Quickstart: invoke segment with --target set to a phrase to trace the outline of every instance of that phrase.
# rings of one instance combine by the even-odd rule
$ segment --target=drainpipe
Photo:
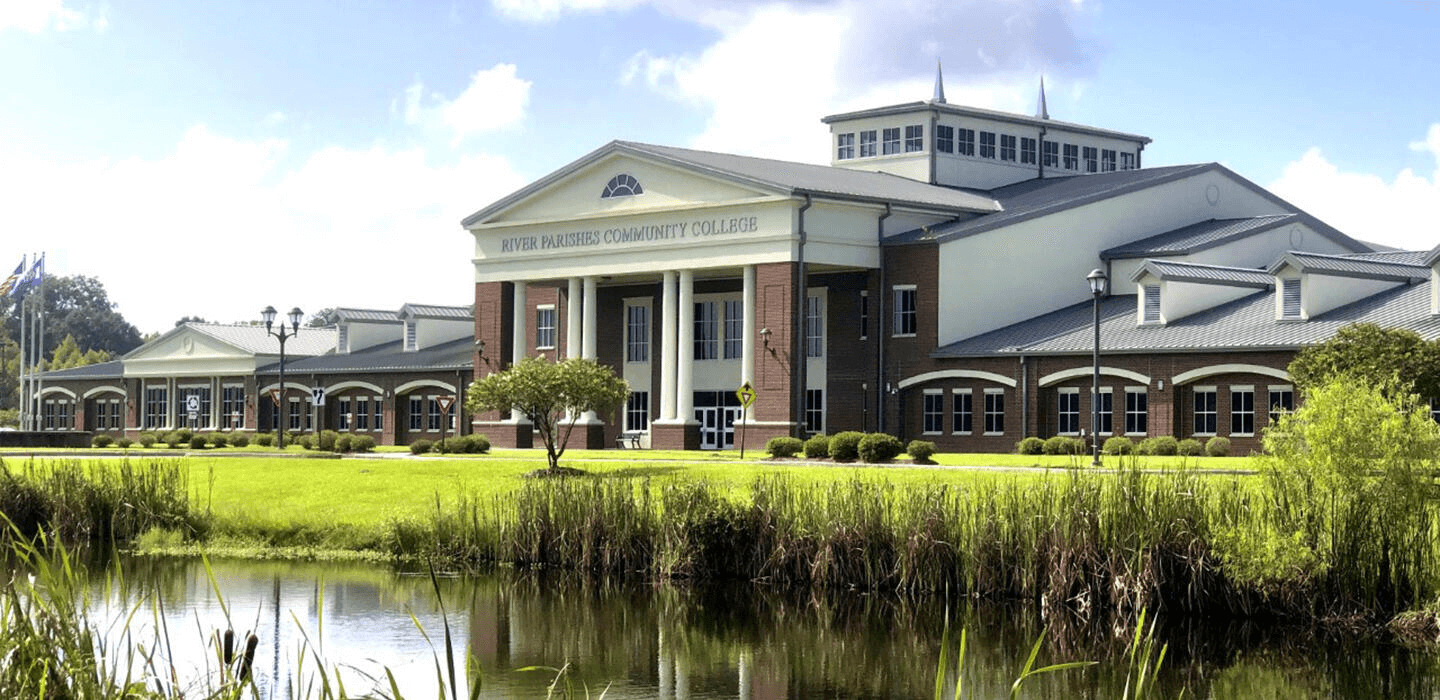
[[[1022,354],[1020,358],[1021,380],[1021,437],[1022,439],[1030,435],[1028,422],[1029,412],[1028,358]]]
[[[812,205],[811,196],[806,194],[804,204],[798,209],[798,229],[799,243],[797,259],[798,284],[795,319],[792,334],[794,353],[792,357],[792,381],[795,387],[794,410],[797,437],[805,438],[805,404],[807,381],[806,371],[808,363],[805,342],[805,324],[808,295],[808,282],[805,258],[806,233],[805,224],[805,213]]]
[[[877,297],[877,310],[875,327],[877,380],[876,385],[876,400],[877,404],[876,417],[877,432],[885,432],[885,398],[887,394],[887,385],[885,379],[885,342],[884,328],[886,289],[886,250],[883,243],[884,235],[884,222],[892,215],[891,204],[886,202],[886,211],[877,219],[877,245],[879,260],[879,287]]]

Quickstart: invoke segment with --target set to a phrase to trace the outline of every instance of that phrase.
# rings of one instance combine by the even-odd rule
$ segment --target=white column
[[[517,362],[526,355],[527,345],[527,321],[528,315],[527,292],[527,282],[520,281],[512,283],[514,287],[513,298],[514,306],[512,320],[512,363]],[[525,420],[524,415],[518,410],[512,409],[511,420],[518,423]]]
[[[581,347],[582,351],[581,357],[588,359],[597,359],[597,278],[593,276],[588,276],[583,279],[584,294],[583,299],[583,319]]]
[[[674,421],[676,417],[676,402],[677,324],[676,272],[666,270],[663,274],[662,291],[662,310],[658,320],[661,324],[661,346],[660,350],[661,372],[660,383],[661,421]]]
[[[676,386],[677,420],[686,423],[695,422],[693,400],[694,332],[693,270],[680,270],[679,275],[678,289],[679,317],[677,325],[678,334],[677,349],[677,377]]]
[[[573,277],[568,280],[567,306],[566,319],[566,359],[581,357],[580,349],[581,345],[581,278]]]
[[[754,383],[754,361],[756,329],[756,268],[752,265],[748,265],[743,268],[743,295],[742,299],[743,315],[741,383]]]

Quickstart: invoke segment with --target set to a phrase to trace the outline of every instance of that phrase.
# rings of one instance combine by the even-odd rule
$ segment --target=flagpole
[[[44,388],[43,368],[45,344],[44,338],[45,318],[45,280],[44,261],[45,255],[43,251],[40,255],[39,300],[36,316],[39,330],[36,334],[38,349],[37,355],[36,370],[32,376],[35,383],[35,418],[37,430],[41,428],[42,403],[41,398]]]
[[[28,341],[28,320],[26,312],[26,297],[22,294],[19,301],[21,326],[20,332],[19,365],[17,374],[18,380],[18,407],[20,411],[20,430],[29,431],[29,410],[28,385],[25,381],[26,377],[27,359],[30,353],[30,347]]]

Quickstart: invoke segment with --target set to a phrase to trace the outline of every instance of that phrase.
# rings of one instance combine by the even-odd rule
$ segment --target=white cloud
[[[492,0],[493,7],[501,14],[510,18],[530,22],[546,22],[556,20],[563,14],[570,12],[589,12],[619,9],[627,9],[644,3],[644,0]]]
[[[402,96],[392,104],[392,112],[403,118],[407,124],[431,127],[443,127],[450,133],[452,147],[472,136],[516,126],[523,118],[528,105],[531,82],[518,77],[516,65],[502,63],[486,70],[479,70],[472,76],[470,84],[455,99],[450,100],[438,93],[426,94],[424,85],[418,79],[405,89]]]
[[[407,301],[465,305],[471,296],[473,241],[457,223],[463,216],[523,185],[525,180],[504,158],[480,154],[436,163],[436,154],[419,147],[405,150],[328,148],[296,158],[289,143],[280,139],[240,140],[197,126],[189,129],[165,158],[71,163],[0,153],[0,190],[14,195],[6,213],[13,230],[28,232],[27,249],[48,248],[51,273],[91,275],[102,280],[121,313],[144,332],[167,330],[180,316],[197,315],[216,321],[249,321],[267,304],[313,311],[340,304],[395,309]]]
[[[63,0],[4,0],[0,5],[0,31],[15,29],[32,33],[37,33],[48,30],[65,31],[90,27],[103,32],[108,26],[108,20],[102,13],[92,18],[89,14],[65,7]]]
[[[1285,167],[1280,178],[1269,186],[1275,193],[1352,237],[1405,249],[1430,249],[1440,243],[1440,123],[1430,125],[1426,140],[1409,144],[1412,150],[1428,153],[1434,158],[1436,168],[1428,175],[1406,168],[1389,180],[1375,174],[1343,171],[1325,157],[1319,148],[1313,148]]]

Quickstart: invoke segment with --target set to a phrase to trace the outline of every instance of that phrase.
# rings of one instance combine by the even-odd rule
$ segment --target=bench
[[[642,433],[637,431],[627,431],[619,434],[616,438],[616,447],[622,449],[628,448],[631,449],[639,449],[641,440]]]

